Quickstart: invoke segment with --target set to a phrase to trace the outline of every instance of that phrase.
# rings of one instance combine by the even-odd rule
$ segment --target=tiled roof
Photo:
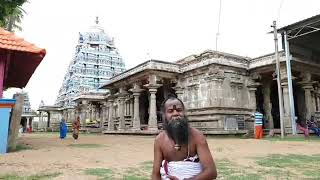
[[[45,49],[42,49],[35,46],[35,45],[28,42],[23,39],[18,37],[11,32],[7,31],[2,28],[0,28],[0,49],[3,49],[15,51],[20,51],[24,52],[35,53],[43,55],[47,54],[46,53]]]

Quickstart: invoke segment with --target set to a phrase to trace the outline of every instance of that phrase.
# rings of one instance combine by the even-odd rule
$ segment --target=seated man
[[[305,138],[309,137],[309,132],[308,128],[306,128],[304,124],[300,119],[299,121],[296,117],[295,119],[296,119],[297,130],[299,130],[303,132],[305,137],[307,137]]]
[[[152,177],[153,180],[164,179],[164,180],[173,179],[203,179],[208,180],[217,178],[217,172],[216,167],[204,135],[198,130],[189,126],[188,121],[185,115],[185,109],[184,105],[180,99],[174,97],[170,97],[164,101],[162,107],[164,130],[156,137],[154,145],[154,157]]]
[[[314,116],[311,116],[311,117],[310,121],[307,122],[308,128],[312,130],[312,132],[313,130],[315,134],[320,137],[320,129],[317,125],[315,121]]]

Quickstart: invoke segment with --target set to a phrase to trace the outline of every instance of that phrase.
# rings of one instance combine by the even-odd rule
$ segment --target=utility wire
[[[284,0],[281,0],[280,3],[277,14],[277,19],[276,20],[278,25],[280,21],[281,10]]]
[[[218,49],[218,37],[220,33],[220,26],[221,12],[221,6],[222,0],[220,0],[219,4],[219,8],[218,23],[216,37],[216,52]]]

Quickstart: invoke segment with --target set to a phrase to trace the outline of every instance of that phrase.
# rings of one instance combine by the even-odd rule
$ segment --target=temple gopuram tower
[[[76,105],[74,101],[74,98],[86,93],[105,93],[106,91],[98,88],[108,82],[111,77],[124,71],[125,69],[125,65],[123,60],[114,44],[114,39],[107,35],[99,24],[98,16],[96,17],[95,24],[89,28],[89,31],[79,33],[78,43],[76,46],[74,56],[70,63],[66,73],[56,101],[55,105],[63,108],[64,109],[73,109]]]

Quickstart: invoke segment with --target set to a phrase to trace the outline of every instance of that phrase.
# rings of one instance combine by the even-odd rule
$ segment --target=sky
[[[273,21],[277,21],[278,27],[282,27],[318,14],[320,10],[320,0],[303,1],[299,0],[221,0],[220,23],[219,18],[220,0],[89,0],[27,0],[30,1],[22,6],[26,12],[21,25],[23,29],[21,32],[16,32],[17,35],[38,46],[46,49],[47,54],[32,76],[24,90],[28,92],[32,108],[36,110],[42,99],[46,105],[53,105],[56,99],[69,64],[73,57],[78,39],[79,32],[85,32],[95,22],[95,16],[99,17],[100,24],[109,36],[114,37],[116,46],[125,63],[127,69],[131,68],[150,59],[162,60],[172,62],[194,54],[198,54],[209,49],[253,58],[274,52],[274,45],[273,34],[267,34],[272,30],[271,25]],[[4,97],[11,98],[13,93],[22,89],[10,89],[4,92]],[[218,42],[216,48],[216,35],[219,31]]]

